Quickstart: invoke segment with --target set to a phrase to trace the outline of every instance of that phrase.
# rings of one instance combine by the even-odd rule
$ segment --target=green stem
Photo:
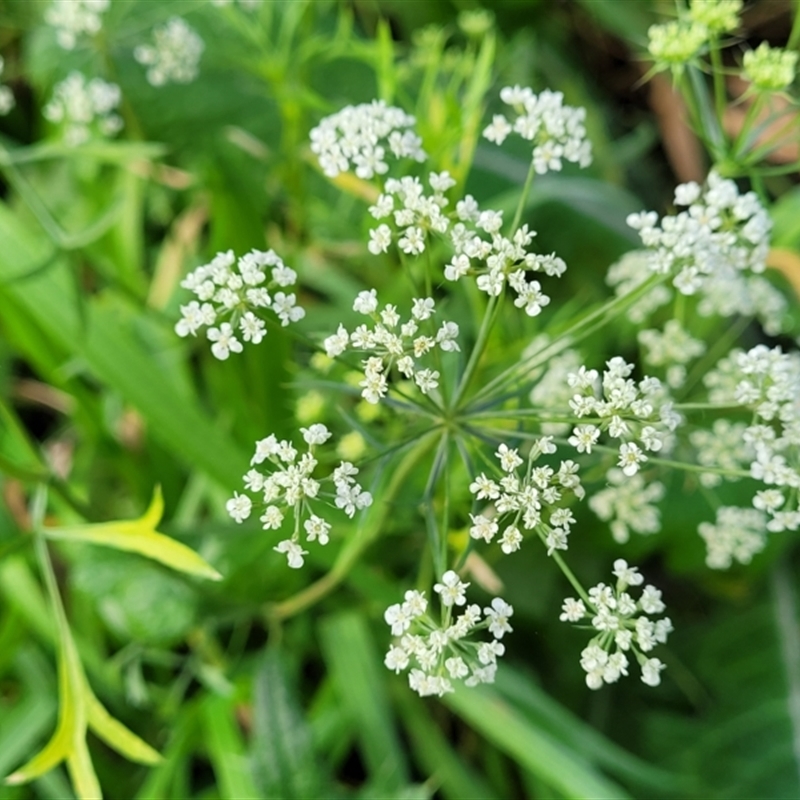
[[[518,203],[512,223],[509,237],[513,237],[519,225],[524,208],[536,173],[535,173],[533,161],[531,161],[520,198]]]
[[[474,396],[473,401],[479,400],[488,394],[506,387],[515,380],[520,372],[528,372],[545,363],[565,349],[573,345],[596,329],[587,327],[601,319],[601,325],[605,325],[624,311],[653,288],[669,278],[669,273],[653,275],[629,293],[610,300],[571,325],[542,350],[504,370]]]
[[[714,37],[710,43],[710,52],[713,76],[714,98],[718,124],[722,130],[726,106],[727,96],[724,80],[723,66],[718,37]]]
[[[265,609],[270,622],[279,622],[293,616],[320,601],[343,581],[364,551],[377,535],[392,510],[392,501],[400,490],[421,459],[435,442],[440,434],[438,430],[434,430],[421,437],[415,446],[411,449],[393,472],[386,490],[382,493],[375,512],[345,546],[330,571],[317,581],[283,602],[271,606]]]
[[[554,551],[550,557],[554,560],[570,583],[584,602],[593,608],[593,605],[590,600],[588,594],[558,552]]]
[[[487,304],[476,341],[464,372],[456,388],[450,406],[451,410],[456,408],[474,374],[478,363],[487,343],[490,331],[500,304],[500,298],[496,296],[491,296]]]

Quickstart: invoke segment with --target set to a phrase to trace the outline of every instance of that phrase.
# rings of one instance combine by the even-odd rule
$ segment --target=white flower
[[[442,577],[442,582],[434,585],[434,589],[440,596],[442,604],[446,606],[458,605],[459,606],[464,605],[466,601],[465,594],[466,588],[471,584],[462,582],[454,570],[447,570]]]
[[[226,360],[231,352],[237,353],[241,352],[243,348],[241,343],[235,336],[232,326],[229,323],[225,322],[218,327],[212,327],[207,330],[207,337],[209,341],[213,342],[211,349],[213,355],[220,360]]]
[[[513,130],[512,126],[504,116],[499,114],[493,116],[492,123],[484,129],[483,136],[490,141],[500,145]]]
[[[286,554],[289,568],[298,569],[302,567],[304,562],[303,556],[307,554],[307,551],[304,551],[299,544],[290,540],[285,540],[280,542],[277,546],[272,548],[277,552]]]
[[[153,31],[153,44],[139,45],[134,49],[134,58],[141,64],[147,66],[147,80],[152,85],[158,87],[170,82],[181,83],[190,83],[197,77],[199,60],[204,49],[204,42],[193,29],[181,18],[173,17],[163,25],[156,27]]]
[[[502,638],[505,633],[513,631],[508,621],[509,617],[513,615],[513,607],[500,598],[494,598],[491,603],[491,607],[484,608],[484,613],[490,621],[489,629],[492,634],[498,639]]]
[[[64,141],[71,146],[77,146],[87,141],[93,134],[112,135],[118,132],[122,127],[122,118],[114,112],[122,99],[119,87],[114,84],[108,83],[99,78],[88,80],[79,72],[73,71],[54,88],[52,98],[44,108],[42,113],[47,120],[62,127]]]
[[[249,497],[245,495],[241,495],[235,492],[233,498],[229,499],[226,504],[226,510],[231,517],[238,523],[240,523],[247,519],[251,513],[252,503]]]
[[[641,666],[642,673],[641,680],[648,685],[654,687],[660,685],[660,672],[666,667],[658,658],[648,658]]]
[[[83,34],[93,35],[98,33],[102,26],[101,16],[109,6],[109,0],[53,0],[45,14],[45,21],[56,29],[56,36],[58,43],[62,48],[71,50],[76,46],[77,38]]]
[[[367,291],[361,291],[353,302],[353,310],[359,313],[367,315],[373,314],[378,308],[377,293],[375,288]]]
[[[307,428],[301,428],[300,430],[303,435],[303,439],[307,444],[312,445],[324,444],[332,435],[325,425],[320,423],[316,423]]]
[[[586,609],[582,601],[571,598],[566,598],[563,603],[562,608],[562,612],[559,617],[559,621],[578,622],[586,615]]]

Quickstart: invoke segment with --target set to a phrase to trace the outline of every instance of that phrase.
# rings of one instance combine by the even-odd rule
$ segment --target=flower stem
[[[439,438],[441,432],[436,429],[422,436],[416,444],[405,456],[394,471],[380,502],[376,503],[376,511],[361,527],[357,533],[343,548],[330,571],[317,581],[281,603],[268,606],[265,610],[270,622],[278,622],[293,616],[320,601],[342,582],[367,547],[377,535],[392,510],[392,501],[422,458]]]

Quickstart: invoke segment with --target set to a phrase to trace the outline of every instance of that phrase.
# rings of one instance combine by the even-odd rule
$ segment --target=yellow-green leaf
[[[195,551],[171,538],[155,530],[161,519],[163,511],[163,500],[160,487],[156,487],[151,505],[143,516],[136,520],[126,520],[73,526],[44,528],[43,533],[48,539],[81,541],[136,553],[160,562],[178,571],[214,580],[220,580],[222,576]]]
[[[89,687],[84,685],[84,694],[87,710],[89,726],[94,733],[108,745],[131,761],[151,765],[161,762],[161,755],[116,719],[112,717],[94,695]]]

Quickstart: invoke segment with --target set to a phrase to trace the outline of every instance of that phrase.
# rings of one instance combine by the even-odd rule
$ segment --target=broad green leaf
[[[163,509],[163,499],[160,487],[156,487],[149,509],[140,519],[131,521],[120,521],[43,529],[44,535],[51,539],[70,541],[81,541],[136,553],[160,562],[178,571],[214,580],[220,580],[222,576],[192,549],[154,530],[161,520]]]
[[[443,698],[443,702],[490,742],[540,778],[544,783],[571,798],[584,798],[618,800],[631,797],[623,788],[615,784],[594,768],[582,757],[553,738],[551,734],[534,725],[509,704],[492,688],[484,686],[470,689],[460,688]]]
[[[364,619],[356,613],[346,612],[323,619],[320,625],[320,636],[323,653],[338,693],[358,732],[360,747],[372,782],[383,790],[392,792],[409,784],[407,764],[395,729],[380,658]]]
[[[221,797],[236,800],[261,797],[254,784],[249,760],[246,753],[243,738],[234,721],[234,706],[228,699],[210,694],[204,703],[205,739],[209,756],[216,776]]]
[[[116,297],[107,295],[86,301],[86,320],[75,311],[76,300],[68,266],[63,260],[56,261],[44,272],[20,281],[14,279],[31,273],[49,258],[50,250],[24,221],[0,203],[0,239],[4,242],[0,254],[0,314],[9,300],[24,310],[27,316],[53,341],[68,348],[100,381],[116,391],[142,413],[155,437],[190,468],[203,470],[223,485],[238,485],[247,457],[200,408],[198,402],[163,364],[161,354],[144,345],[141,334],[142,327],[152,326],[152,320],[134,313]]]

